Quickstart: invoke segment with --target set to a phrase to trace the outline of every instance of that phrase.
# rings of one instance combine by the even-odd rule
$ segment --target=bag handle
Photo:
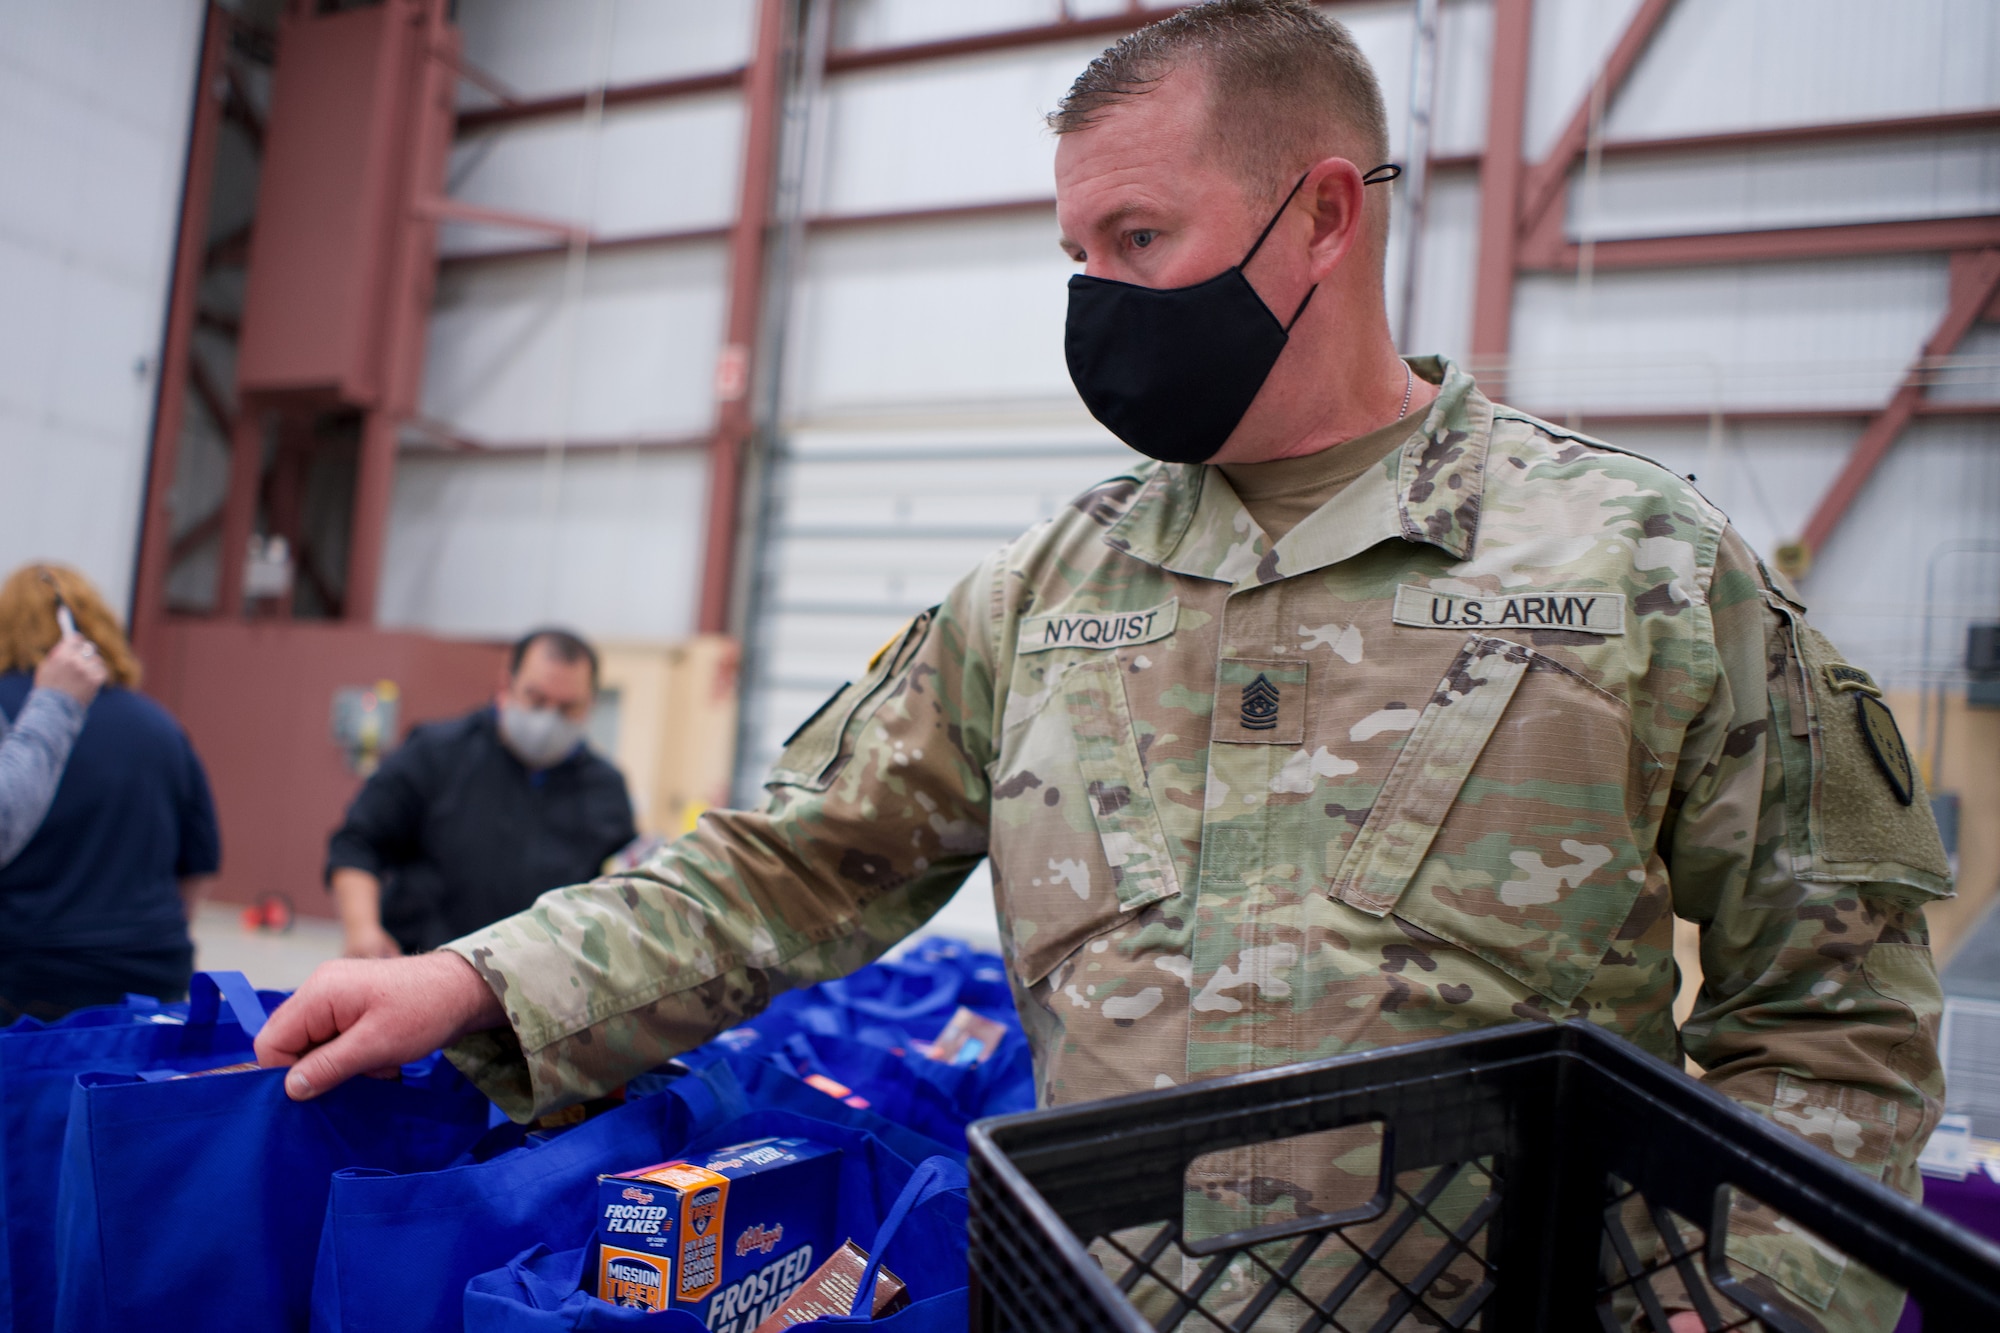
[[[913,1174],[876,1233],[848,1317],[873,1322],[875,1287],[884,1252],[911,1213],[935,1195],[968,1188],[968,1176],[965,1167],[945,1156],[933,1156],[926,1159]]]
[[[900,962],[879,965],[899,978],[927,977],[931,984],[929,991],[906,1003],[898,1004],[886,998],[854,995],[846,979],[840,978],[822,983],[825,993],[839,1003],[857,1012],[888,1021],[897,1022],[935,1012],[955,1004],[964,980],[956,966],[948,964],[915,964]]]
[[[238,971],[195,972],[190,983],[188,1026],[214,1026],[219,1019],[221,1003],[226,1002],[245,1035],[254,1038],[265,1024],[267,1015],[259,995],[243,973]]]

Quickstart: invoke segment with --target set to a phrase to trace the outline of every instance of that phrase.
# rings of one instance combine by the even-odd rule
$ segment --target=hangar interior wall
[[[1993,112],[2000,107],[2000,10],[1980,0],[1678,0],[1602,114],[1559,199],[1561,238],[1582,260],[1515,279],[1504,365],[1473,357],[1484,150],[1499,0],[1443,0],[1427,225],[1420,237],[1410,351],[1446,353],[1506,379],[1510,402],[1653,456],[1697,481],[1766,556],[1799,532],[1873,413],[1889,400],[1951,299],[1949,246],[1614,264],[1618,245],[1657,238],[1984,218],[2000,213],[2000,137],[1988,119],[1795,141],[1745,134],[1799,126]],[[753,0],[459,0],[467,56],[524,99],[576,95],[567,113],[466,121],[450,171],[456,198],[587,226],[589,245],[491,228],[451,226],[431,330],[423,422],[410,432],[396,494],[382,604],[389,624],[457,635],[511,634],[527,620],[563,619],[601,636],[661,640],[691,632],[727,289],[727,231],[738,197],[745,119],[743,87],[722,77],[750,59]],[[1069,263],[1056,248],[1046,113],[1105,35],[975,49],[983,36],[1120,12],[1124,0],[840,0],[802,164],[805,222],[788,292],[768,307],[782,323],[781,370],[750,585],[737,800],[748,800],[781,739],[913,612],[936,601],[961,571],[1127,457],[1076,402],[1059,351]],[[1815,561],[1805,590],[1818,623],[1905,699],[1957,687],[1965,624],[2000,612],[2000,556],[1987,549],[2000,496],[2000,329],[1986,323],[1931,372],[1933,403],[1905,433]],[[1521,139],[1529,163],[1555,146],[1641,0],[1534,0]],[[1398,156],[1406,149],[1413,28],[1408,4],[1333,3],[1385,84]],[[676,94],[608,100],[594,91],[678,85]],[[2000,848],[1977,851],[1979,877],[2000,877]],[[1692,139],[1678,150],[1618,151],[1620,145]],[[916,43],[943,43],[911,58],[867,58]],[[1399,273],[1411,237],[1396,235],[1389,263]],[[494,105],[468,87],[466,111]]]

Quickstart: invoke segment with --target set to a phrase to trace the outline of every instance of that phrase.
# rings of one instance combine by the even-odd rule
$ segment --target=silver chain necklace
[[[1406,391],[1397,419],[1399,420],[1408,415],[1414,388],[1414,377],[1410,366],[1405,361],[1406,379]]]

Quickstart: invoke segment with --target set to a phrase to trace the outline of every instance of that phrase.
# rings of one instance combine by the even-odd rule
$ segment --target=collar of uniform
[[[1178,573],[1240,585],[1266,583],[1337,563],[1394,536],[1435,545],[1461,559],[1470,557],[1476,536],[1493,408],[1469,375],[1445,357],[1409,358],[1415,373],[1441,387],[1420,429],[1379,467],[1364,474],[1272,546],[1218,469],[1204,465],[1158,465],[1125,514],[1106,532],[1104,540],[1144,561]]]

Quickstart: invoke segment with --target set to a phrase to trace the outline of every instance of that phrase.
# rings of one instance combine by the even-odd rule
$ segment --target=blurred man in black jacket
[[[603,861],[635,837],[631,808],[622,774],[582,744],[597,685],[597,655],[585,641],[563,630],[541,629],[525,636],[512,647],[508,680],[490,705],[458,719],[417,727],[362,788],[330,842],[326,874],[344,929],[348,957],[383,957],[426,950],[526,908],[543,891],[595,878]]]

